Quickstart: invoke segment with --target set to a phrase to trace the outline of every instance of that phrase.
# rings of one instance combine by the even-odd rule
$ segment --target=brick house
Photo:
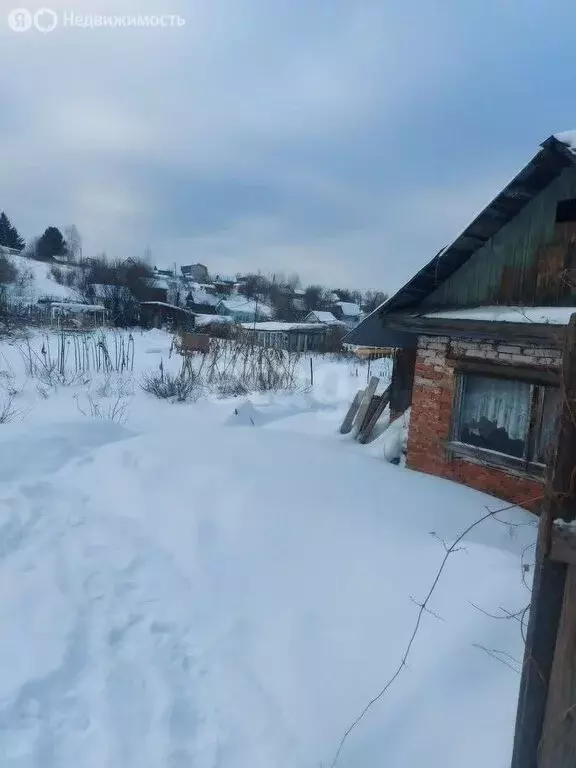
[[[410,408],[410,426],[406,460],[411,468],[457,481],[530,508],[542,493],[546,462],[550,455],[560,397],[560,375],[563,339],[571,314],[576,312],[576,132],[549,137],[535,156],[448,248],[444,249],[395,294],[347,335],[345,342],[366,346],[395,348],[390,405],[393,418]]]

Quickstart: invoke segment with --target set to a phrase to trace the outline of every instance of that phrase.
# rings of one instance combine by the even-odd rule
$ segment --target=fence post
[[[575,471],[576,459],[576,314],[573,314],[567,328],[562,363],[562,377],[561,384],[562,408],[559,420],[554,456],[548,468],[544,498],[541,507],[531,603],[518,705],[512,762],[512,768],[567,768],[576,764],[573,744],[575,737],[576,721],[568,708],[561,716],[561,728],[553,721],[547,729],[551,716],[549,702],[555,699],[551,687],[559,678],[558,669],[553,673],[557,640],[562,617],[568,567],[566,563],[551,558],[551,545],[555,519],[573,520],[576,515]],[[575,690],[570,693],[574,702]]]
[[[310,374],[311,386],[315,385],[314,384],[314,376],[313,363],[313,359],[314,358],[310,357]]]

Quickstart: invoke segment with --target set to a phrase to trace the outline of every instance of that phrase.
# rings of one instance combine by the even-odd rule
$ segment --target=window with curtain
[[[558,388],[478,375],[463,375],[459,401],[460,408],[455,421],[454,439],[468,445],[493,451],[529,462],[545,464],[552,448],[560,399]]]

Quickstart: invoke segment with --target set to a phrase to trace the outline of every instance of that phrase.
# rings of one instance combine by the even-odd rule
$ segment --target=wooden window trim
[[[456,457],[469,462],[502,470],[510,474],[544,482],[546,469],[544,464],[530,460],[528,456],[534,453],[539,442],[542,425],[542,418],[544,403],[544,386],[551,386],[547,383],[524,381],[531,385],[531,417],[525,441],[525,456],[521,458],[513,457],[493,450],[464,443],[457,439],[459,427],[465,378],[466,374],[475,375],[484,375],[489,378],[499,378],[491,373],[480,372],[475,365],[465,361],[465,366],[457,370],[458,375],[454,392],[450,431],[450,439],[446,442],[447,459]],[[517,368],[514,380],[521,381]]]
[[[537,368],[528,366],[514,365],[501,361],[485,361],[459,358],[455,357],[448,357],[445,362],[449,367],[453,367],[456,373],[484,375],[496,378],[504,378],[534,384],[553,386],[558,386],[560,382],[559,370],[551,368]]]
[[[545,478],[545,466],[527,461],[486,449],[451,440],[446,445],[447,452],[450,458],[458,458],[468,462],[501,470],[517,476],[543,482]]]

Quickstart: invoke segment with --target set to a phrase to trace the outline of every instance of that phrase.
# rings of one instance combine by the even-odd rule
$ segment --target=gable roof
[[[329,311],[313,310],[306,316],[314,315],[320,323],[326,323],[339,324],[339,322],[333,314]]]
[[[567,167],[576,166],[576,132],[571,131],[550,136],[541,144],[541,148],[527,164],[502,191],[498,194],[448,247],[442,249],[394,295],[386,303],[386,313],[414,307],[440,284],[446,280],[468,261],[474,253],[508,223]]]
[[[407,333],[383,327],[383,318],[392,313],[415,310],[424,299],[458,270],[488,241],[521,212],[524,207],[546,188],[567,168],[576,166],[576,130],[552,135],[541,144],[538,152],[495,198],[489,203],[450,245],[442,249],[399,290],[371,313],[345,337],[345,342],[353,344],[403,346],[408,340]]]
[[[343,315],[347,317],[359,317],[361,313],[360,307],[355,302],[350,302],[338,301],[336,304],[340,309]]]
[[[222,300],[218,303],[218,307],[223,306],[227,311],[251,314],[256,314],[264,317],[271,317],[273,313],[272,309],[267,305],[261,302],[250,300],[242,296],[237,296]]]

